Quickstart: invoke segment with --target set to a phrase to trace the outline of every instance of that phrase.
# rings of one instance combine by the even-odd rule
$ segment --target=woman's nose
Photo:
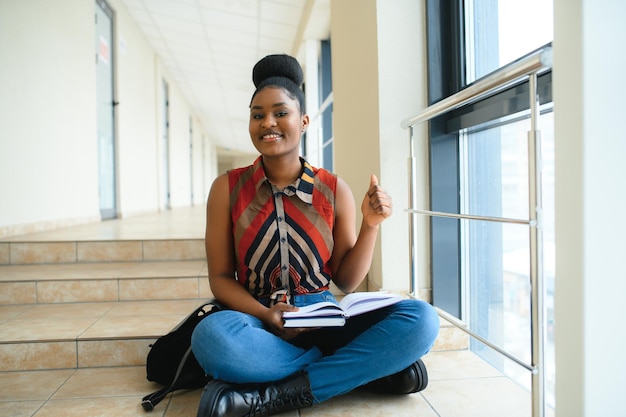
[[[276,124],[275,118],[271,115],[267,115],[262,121],[262,127],[268,127],[275,126]]]

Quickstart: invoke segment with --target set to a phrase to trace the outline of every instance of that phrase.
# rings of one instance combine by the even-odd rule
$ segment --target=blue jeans
[[[323,328],[303,333],[295,339],[286,341],[266,330],[262,322],[254,317],[237,311],[227,310],[214,313],[200,322],[192,336],[192,348],[195,356],[208,375],[216,379],[234,383],[251,383],[277,381],[301,370],[307,370],[314,398],[319,402],[348,392],[372,381],[398,372],[406,368],[429,351],[438,335],[440,319],[431,305],[419,300],[404,300],[394,305],[348,319],[344,326]],[[328,291],[321,293],[294,297],[293,305],[301,306],[324,300],[334,300],[332,294]]]

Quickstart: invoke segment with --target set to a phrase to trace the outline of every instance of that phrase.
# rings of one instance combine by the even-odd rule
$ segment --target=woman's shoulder
[[[311,167],[314,174],[315,181],[320,181],[335,190],[339,177],[335,174],[325,168],[321,168]]]
[[[212,184],[210,193],[209,198],[213,195],[219,198],[223,197],[224,194],[228,196],[229,186],[229,173],[224,173],[215,178]]]

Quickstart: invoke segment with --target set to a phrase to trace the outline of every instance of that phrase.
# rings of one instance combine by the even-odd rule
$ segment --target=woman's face
[[[300,138],[309,121],[308,116],[301,114],[298,101],[290,97],[282,88],[274,87],[266,87],[255,95],[250,106],[249,133],[255,147],[263,156],[280,156],[294,153],[299,156]]]

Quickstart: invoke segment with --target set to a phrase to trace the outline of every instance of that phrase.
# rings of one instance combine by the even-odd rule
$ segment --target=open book
[[[331,302],[321,302],[302,307],[297,311],[283,313],[283,318],[285,322],[284,327],[314,327],[337,326],[343,326],[347,318],[392,305],[404,299],[402,296],[386,292],[359,292],[349,294],[344,297],[338,305]]]

